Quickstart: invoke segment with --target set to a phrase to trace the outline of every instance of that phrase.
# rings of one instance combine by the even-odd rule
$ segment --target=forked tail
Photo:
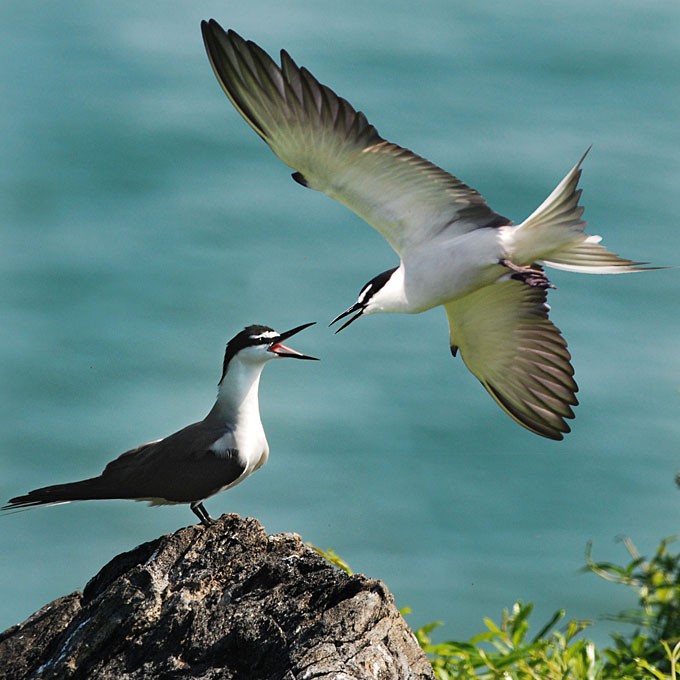
[[[508,252],[511,260],[518,265],[544,264],[551,267],[579,273],[606,274],[627,273],[657,268],[644,266],[648,263],[634,261],[622,258],[600,245],[601,237],[585,233],[586,222],[581,219],[584,209],[578,204],[582,190],[577,188],[581,173],[581,165],[590,148],[580,160],[539,207],[521,225],[507,228]]]

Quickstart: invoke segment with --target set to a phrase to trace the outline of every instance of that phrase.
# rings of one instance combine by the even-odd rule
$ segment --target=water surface
[[[300,349],[323,358],[318,364],[282,362],[266,367],[260,401],[272,451],[269,464],[240,487],[208,501],[208,510],[258,517],[269,532],[292,531],[343,556],[354,569],[385,580],[414,626],[437,619],[446,622],[442,637],[469,637],[518,598],[536,603],[538,625],[560,606],[572,617],[595,618],[633,604],[625,592],[578,571],[589,539],[598,559],[626,561],[618,536],[630,536],[644,553],[678,529],[678,493],[672,481],[678,466],[680,388],[678,270],[621,277],[578,276],[553,271],[552,317],[569,341],[581,391],[574,431],[560,444],[531,435],[506,418],[461,363],[449,356],[446,318],[440,309],[417,316],[371,316],[336,336],[324,326],[353,301],[365,281],[398,261],[384,241],[358,218],[324,196],[302,188],[231,108],[210,71],[200,38],[199,21],[211,16],[275,53],[282,47],[365,113],[386,138],[415,150],[479,189],[495,209],[519,222],[537,206],[592,143],[582,182],[586,219],[610,248],[630,258],[678,265],[680,8],[676,2],[426,2],[250,2],[124,2],[111,5],[77,2],[39,7],[10,0],[0,8],[1,93],[0,233],[1,499],[36,487],[93,475],[120,452],[201,418],[212,405],[226,339],[255,321],[283,329],[315,319],[320,323],[295,339]],[[78,589],[114,555],[195,520],[187,507],[157,508],[113,500],[33,510],[0,519],[0,629],[16,623],[53,598]],[[604,640],[612,624],[602,623],[593,633]]]

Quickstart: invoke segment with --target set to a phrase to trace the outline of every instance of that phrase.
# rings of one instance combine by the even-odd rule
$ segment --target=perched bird
[[[383,312],[418,313],[442,305],[448,317],[452,355],[459,351],[466,365],[506,413],[534,433],[559,441],[570,429],[565,419],[573,418],[577,390],[566,342],[548,317],[547,290],[552,287],[540,265],[576,272],[609,274],[641,271],[645,263],[623,259],[599,245],[601,237],[586,235],[578,186],[583,158],[525,221],[517,225],[491,209],[478,192],[423,158],[382,138],[362,113],[317,80],[282,49],[280,66],[254,43],[212,21],[201,23],[207,54],[220,85],[238,112],[281,160],[295,170],[292,176],[301,185],[321,191],[352,209],[380,233],[400,257],[399,266],[377,275],[361,289],[357,301],[330,324],[349,316],[340,331],[362,315]]]
[[[10,500],[3,510],[95,499],[128,499],[148,502],[152,505],[187,503],[205,526],[215,523],[202,504],[205,499],[239,483],[267,462],[269,448],[260,417],[258,395],[260,377],[266,362],[276,358],[317,359],[298,352],[284,345],[284,341],[313,324],[309,323],[280,334],[268,326],[252,325],[247,327],[228,342],[224,357],[222,378],[219,383],[216,403],[205,418],[162,439],[150,442],[124,453],[107,465],[101,475],[85,480],[40,488]]]

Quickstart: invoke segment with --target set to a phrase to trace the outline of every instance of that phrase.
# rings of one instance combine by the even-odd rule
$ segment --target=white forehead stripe
[[[367,295],[371,288],[373,287],[372,284],[367,284],[364,288],[360,293],[356,301],[360,304],[364,302]]]
[[[275,331],[266,331],[260,334],[250,336],[250,338],[254,340],[265,339],[271,339],[279,337],[279,333]]]

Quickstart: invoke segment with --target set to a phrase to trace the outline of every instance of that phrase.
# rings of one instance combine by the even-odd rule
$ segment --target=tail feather
[[[582,171],[581,166],[590,148],[538,208],[520,226],[508,228],[509,248],[510,259],[517,265],[529,265],[537,263],[574,272],[607,274],[635,272],[655,268],[644,266],[648,264],[623,258],[600,245],[601,237],[585,233],[586,223],[582,218],[584,208],[578,204],[582,191],[578,186]]]
[[[97,477],[76,482],[55,485],[33,490],[24,495],[10,499],[8,503],[0,509],[7,510],[63,503],[81,500],[108,499],[115,497],[110,490],[104,489],[99,482],[100,478]]]
[[[645,262],[637,262],[621,257],[599,244],[601,237],[597,236],[587,236],[585,240],[568,245],[551,255],[549,259],[542,259],[543,264],[558,269],[580,273],[605,274],[627,273],[652,269],[659,269],[663,267],[651,267]]]

